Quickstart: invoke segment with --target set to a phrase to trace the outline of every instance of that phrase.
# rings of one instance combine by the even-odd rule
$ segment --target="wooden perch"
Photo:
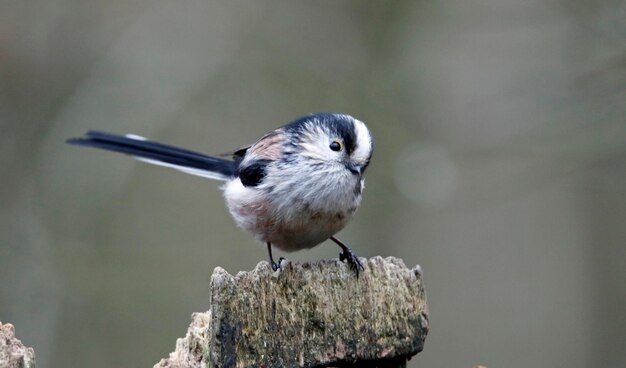
[[[15,338],[15,329],[13,325],[8,323],[3,325],[0,321],[0,368],[34,368],[35,364],[35,356],[33,348],[24,346],[21,341]]]
[[[213,273],[210,286],[211,310],[205,313],[195,313],[186,337],[177,341],[175,352],[159,363],[155,367],[314,367],[404,367],[408,359],[422,350],[428,329],[428,316],[425,293],[419,266],[409,270],[400,259],[375,257],[366,261],[362,259],[365,270],[357,278],[349,266],[337,260],[298,264],[283,260],[280,270],[274,272],[267,262],[260,262],[254,270],[232,276],[218,266]]]

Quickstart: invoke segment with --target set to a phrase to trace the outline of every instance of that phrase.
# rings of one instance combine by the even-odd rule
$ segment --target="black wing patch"
[[[273,161],[267,160],[258,160],[245,167],[240,167],[238,170],[238,175],[243,185],[247,187],[255,187],[259,185],[263,180],[266,175],[266,171],[268,164]]]
[[[247,147],[243,147],[232,153],[232,156],[233,160],[237,161],[241,161],[247,153],[248,149],[252,146],[245,146]]]
[[[247,153],[247,152],[251,147],[251,145],[249,145],[236,149],[238,150],[221,153],[217,156],[222,157],[228,157],[232,158],[232,160],[238,163],[241,162]]]

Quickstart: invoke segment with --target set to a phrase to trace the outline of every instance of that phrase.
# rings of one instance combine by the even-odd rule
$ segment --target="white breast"
[[[226,183],[223,188],[227,206],[237,225],[253,234],[259,240],[270,243],[280,249],[287,251],[293,251],[305,248],[310,248],[324,241],[345,227],[360,204],[361,198],[360,189],[362,184],[360,179],[343,169],[304,167],[300,165],[301,170],[297,172],[289,167],[268,167],[266,179],[257,187],[244,187],[239,179],[234,179]]]

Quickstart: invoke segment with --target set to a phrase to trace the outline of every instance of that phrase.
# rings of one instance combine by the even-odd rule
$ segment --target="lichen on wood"
[[[210,345],[210,333],[211,311],[201,313],[193,313],[192,320],[185,337],[177,339],[175,352],[170,353],[169,357],[161,360],[154,368],[207,368],[208,348]]]
[[[0,321],[0,368],[35,368],[35,354],[33,348],[27,347],[19,340],[15,336],[15,329],[13,325],[9,323],[3,324]]]
[[[190,330],[203,332],[188,335],[177,343],[178,357],[183,357],[187,364],[174,360],[164,360],[157,367],[361,367],[403,367],[408,359],[422,350],[428,327],[428,319],[426,299],[419,266],[409,270],[400,259],[375,257],[368,260],[361,259],[365,269],[357,278],[349,266],[337,260],[331,260],[300,264],[284,260],[279,271],[273,271],[267,262],[260,262],[254,270],[231,275],[221,268],[216,268],[211,279],[211,313],[195,315]],[[200,343],[192,341],[194,336],[200,337]],[[199,318],[203,321],[199,330],[197,322]],[[196,356],[190,359],[189,353]]]

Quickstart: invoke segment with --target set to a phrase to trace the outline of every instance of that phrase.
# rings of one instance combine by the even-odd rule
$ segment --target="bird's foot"
[[[271,260],[271,266],[273,271],[278,271],[276,270],[281,269],[281,264],[283,260],[286,260],[286,258],[282,257],[280,257],[278,261],[279,262],[273,262],[275,261]]]
[[[356,273],[357,279],[359,275],[359,272],[364,270],[363,266],[356,255],[354,254],[350,248],[346,247],[347,248],[344,248],[343,252],[339,254],[339,257],[340,261],[347,261],[347,262],[352,270]]]

